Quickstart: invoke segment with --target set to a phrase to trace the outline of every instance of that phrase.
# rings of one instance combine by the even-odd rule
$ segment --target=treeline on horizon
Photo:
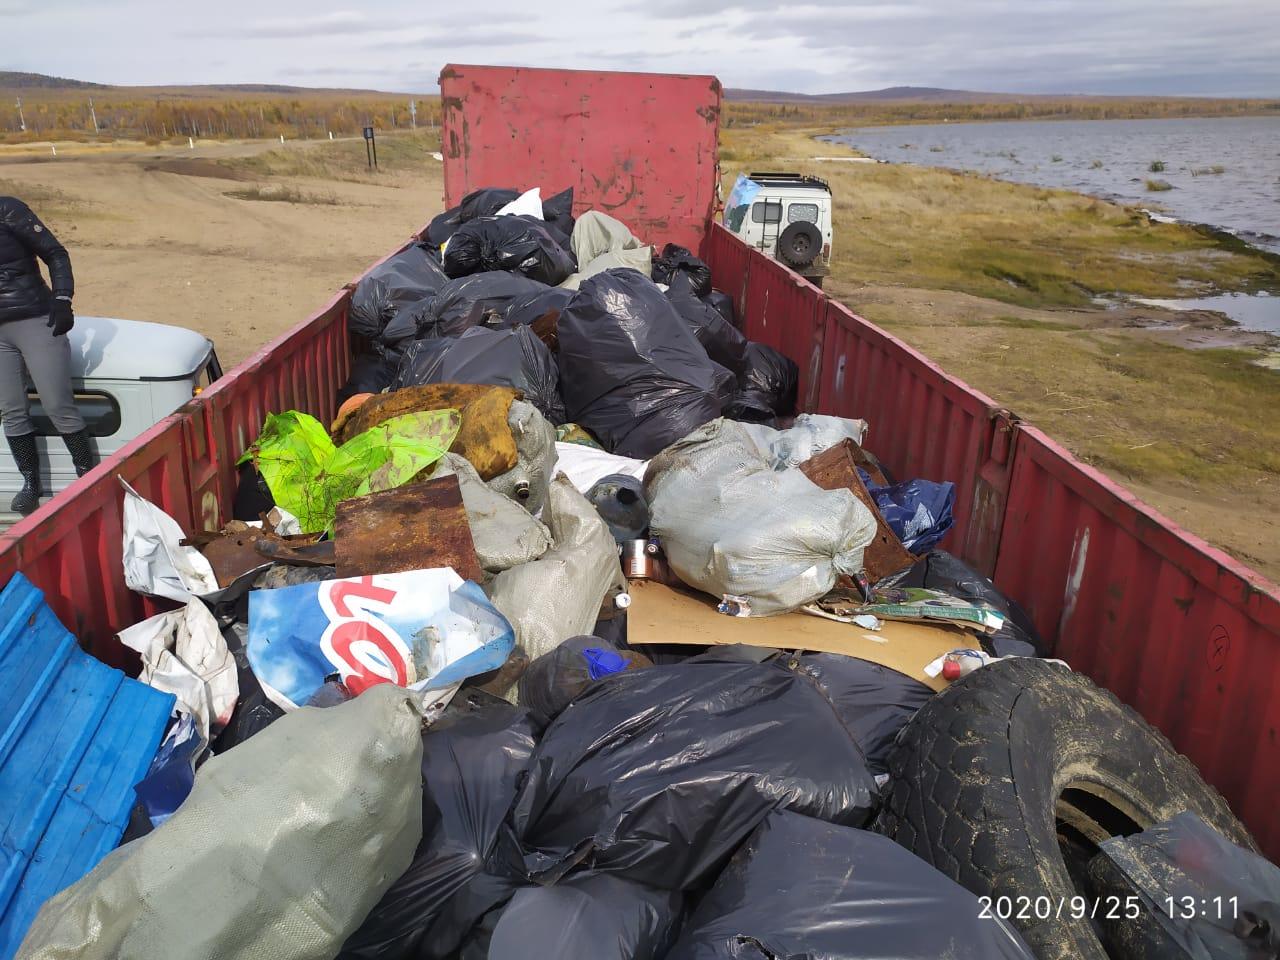
[[[0,143],[52,140],[90,141],[139,140],[149,143],[194,139],[319,139],[357,135],[368,124],[384,132],[409,129],[415,124],[409,101],[416,102],[416,127],[429,127],[440,123],[440,97],[351,94],[205,93],[150,91],[146,94],[118,89],[40,89],[0,90]],[[729,127],[765,123],[840,126],[952,121],[1051,119],[1113,119],[1280,115],[1280,100],[1133,97],[1078,97],[979,102],[917,101],[869,101],[846,103],[794,103],[725,101],[723,121]]]
[[[882,125],[907,123],[1062,119],[1086,120],[1237,116],[1254,115],[1280,115],[1280,99],[1231,99],[1140,97],[1084,97],[1036,98],[1025,100],[1007,100],[988,102],[940,101],[869,101],[845,103],[824,103],[726,102],[725,126],[780,122],[818,126]]]
[[[343,96],[280,94],[218,96],[158,95],[140,96],[137,92],[89,90],[40,91],[27,89],[4,91],[0,107],[0,140],[7,143],[54,140],[91,141],[140,140],[149,143],[194,139],[274,139],[282,135],[289,139],[326,139],[331,131],[335,137],[357,135],[367,125],[382,131],[408,130],[415,125],[410,102],[416,103],[416,126],[420,128],[440,124],[439,97]]]

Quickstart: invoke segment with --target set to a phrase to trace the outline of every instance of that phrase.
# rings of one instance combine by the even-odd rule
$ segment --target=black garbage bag
[[[423,734],[423,835],[410,868],[393,884],[341,950],[340,958],[442,958],[452,953],[483,914],[509,898],[519,884],[484,870],[497,833],[534,747],[538,728],[526,711],[508,704],[484,703],[478,706],[452,707]]]
[[[940,590],[961,599],[985,602],[1003,613],[1007,619],[1001,629],[987,639],[996,655],[1047,656],[1049,650],[1030,617],[1021,607],[998,590],[990,580],[945,550],[935,549],[926,554],[904,573],[893,575],[882,582],[886,586],[919,587]]]
[[[530,328],[522,326],[510,330],[468,329],[458,337],[438,337],[414,341],[406,350],[391,386],[393,390],[434,383],[490,384],[517,388],[554,425],[565,423],[564,406],[559,391],[559,376],[555,360],[550,351]]]
[[[918,709],[932,698],[935,691],[916,680],[882,665],[852,657],[830,653],[810,653],[791,657],[786,662],[789,667],[812,681],[832,706],[840,720],[866,756],[868,767],[874,775],[888,773],[887,757],[897,735]]]
[[[695,297],[704,297],[712,292],[711,271],[707,264],[695,256],[688,249],[672,243],[664,245],[661,256],[654,258],[651,276],[654,282],[667,284],[673,289],[692,292]]]
[[[728,413],[731,418],[749,422],[764,422],[779,417],[788,417],[796,413],[799,375],[798,365],[789,358],[765,344],[748,342],[743,372],[739,379],[739,391]]]
[[[793,361],[769,347],[751,342],[708,302],[695,296],[690,290],[674,286],[667,291],[667,297],[713,361],[727,368],[737,379],[737,391],[727,414],[734,419],[761,422],[793,414],[795,410],[799,368]]]
[[[703,300],[715,309],[736,329],[741,329],[741,325],[737,316],[733,300],[729,295],[721,291],[713,289]]]
[[[1089,891],[1105,904],[1119,904],[1121,909],[1099,911],[1105,939],[1114,956],[1207,960],[1251,960],[1280,957],[1280,867],[1228,841],[1192,812],[1185,812],[1134,835],[1114,837],[1103,842],[1088,867]]]
[[[667,297],[713,361],[725,367],[738,377],[744,372],[749,341],[712,306],[686,289],[673,287],[667,291]]]
[[[480,188],[464,196],[459,205],[459,222],[466,223],[481,218],[495,216],[500,209],[517,199],[523,191],[509,188]]]
[[[572,254],[552,235],[543,221],[531,216],[506,215],[499,217],[487,217],[464,223],[450,238],[443,257],[443,270],[451,277],[455,278],[480,272],[500,270],[515,272],[550,285],[558,284],[576,270],[576,262]]]
[[[526,887],[516,893],[501,914],[490,937],[487,960],[529,960],[534,957],[558,960],[661,960],[675,938],[683,900],[681,893],[650,888],[607,874],[585,872],[569,877],[555,885]]]
[[[488,271],[451,280],[444,284],[435,295],[412,313],[413,338],[456,336],[475,326],[498,324],[510,303],[548,290],[547,285],[520,275],[502,271]]]
[[[579,864],[663,889],[691,889],[708,880],[773,808],[792,809],[843,824],[862,825],[873,808],[877,788],[860,751],[811,682],[774,663],[727,662],[704,656],[678,663],[619,673],[595,683],[549,726],[530,764],[528,775],[512,807],[509,823],[522,852],[520,866],[537,882],[554,881]]]
[[[595,636],[579,636],[567,639],[550,651],[532,660],[519,680],[518,695],[520,704],[527,707],[536,715],[549,721],[559,715],[567,705],[596,681],[622,671],[651,665],[646,657],[633,651],[620,649],[608,641]]]
[[[416,243],[373,268],[358,282],[352,295],[348,326],[352,333],[374,340],[382,338],[387,326],[403,311],[409,311],[433,297],[448,279],[437,263]]]
[[[890,839],[871,832],[825,823],[792,812],[772,812],[740,849],[692,914],[667,957],[671,960],[933,960],[1035,960],[1033,955],[1009,923],[990,917],[976,897]]]
[[[284,715],[284,710],[267,697],[249,663],[247,650],[241,637],[232,626],[226,626],[221,632],[236,665],[239,694],[229,722],[211,744],[213,754],[219,755],[250,738]]]
[[[336,403],[339,407],[350,397],[363,393],[378,393],[390,385],[395,375],[398,361],[393,362],[393,358],[387,355],[374,352],[363,352],[354,358],[348,379],[336,393]]]
[[[560,244],[568,249],[575,221],[572,210],[574,198],[574,189],[570,187],[542,201],[544,223],[557,235],[565,238]]]
[[[530,326],[551,312],[558,315],[573,297],[577,291],[554,287],[546,287],[538,291],[511,300],[500,322],[502,327]]]
[[[717,417],[732,401],[736,385],[734,375],[711,360],[665,295],[637,270],[610,269],[587,279],[559,316],[558,349],[562,387],[568,418],[590,430],[610,452],[646,460],[699,426]]]

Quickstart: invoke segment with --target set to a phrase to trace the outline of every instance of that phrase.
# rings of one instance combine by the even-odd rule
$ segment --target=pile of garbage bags
[[[436,217],[420,241],[391,258],[362,280],[353,297],[352,330],[366,339],[369,349],[357,359],[340,399],[430,383],[471,383],[514,386],[555,426],[574,422],[610,453],[647,459],[697,427],[720,417],[782,426],[796,411],[799,374],[796,364],[768,346],[748,340],[737,327],[731,300],[712,288],[710,268],[687,249],[669,243],[659,251],[602,211],[588,210],[574,218],[572,189],[543,201],[539,189],[488,188],[470,193],[459,206]]]
[[[370,347],[329,425],[298,411],[272,412],[242,459],[245,513],[219,530],[190,533],[131,489],[124,489],[124,565],[132,589],[180,604],[121,633],[143,662],[141,680],[176,696],[170,728],[136,794],[135,816],[122,846],[44,906],[19,957],[195,954],[226,957],[710,960],[714,958],[1033,957],[1010,920],[875,829],[899,735],[948,683],[995,660],[1046,653],[1032,619],[961,560],[941,549],[955,520],[953,485],[916,478],[897,483],[863,446],[867,422],[797,413],[795,363],[744,336],[704,262],[678,245],[656,249],[598,210],[572,217],[572,192],[479,190],[433,221],[424,238],[362,279],[353,297],[352,328]],[[1096,890],[1150,900],[1256,888],[1280,899],[1276,868],[1231,845],[1198,820],[1181,820],[1104,844],[1086,871]],[[1110,942],[1216,948],[1241,932],[1208,922],[1162,922],[1151,905],[1140,920],[1103,925]],[[1252,906],[1251,946],[1272,946],[1276,926],[1266,903]]]

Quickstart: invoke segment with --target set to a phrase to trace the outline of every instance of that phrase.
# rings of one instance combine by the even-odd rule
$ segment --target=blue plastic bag
[[[953,512],[955,493],[954,483],[948,482],[936,482],[918,479],[882,487],[874,484],[866,473],[859,469],[859,474],[884,518],[907,550],[914,554],[923,554],[934,548],[954,523]]]
[[[205,746],[192,714],[181,713],[160,745],[146,775],[134,788],[138,800],[142,805],[153,828],[158,827],[173,815],[191,792],[194,782],[196,759]]]
[[[730,193],[724,208],[723,219],[724,224],[731,230],[735,232],[740,230],[746,214],[755,198],[762,188],[760,184],[750,179],[745,174],[739,174]]]

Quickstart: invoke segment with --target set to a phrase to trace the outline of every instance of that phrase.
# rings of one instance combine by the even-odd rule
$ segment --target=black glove
[[[68,333],[74,326],[74,316],[70,300],[54,298],[51,303],[47,325],[52,329],[53,337],[62,336]]]

